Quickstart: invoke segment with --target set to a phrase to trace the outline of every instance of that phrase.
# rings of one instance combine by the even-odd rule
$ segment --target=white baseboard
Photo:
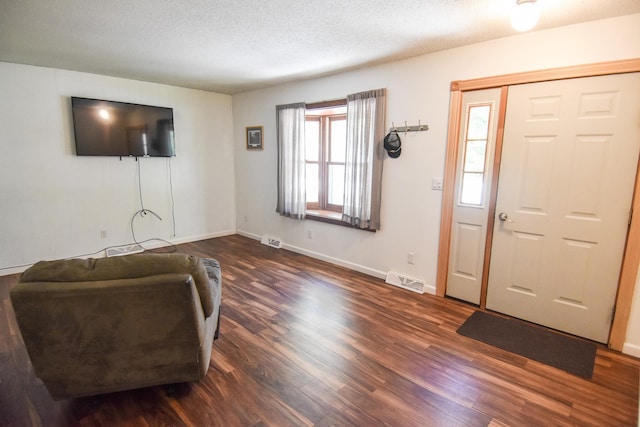
[[[246,237],[251,239],[260,241],[262,237],[262,236],[252,233],[242,230],[236,230],[236,234]]]
[[[26,265],[17,267],[9,267],[2,269],[0,269],[0,276],[4,276],[22,273],[23,272],[28,268],[32,266],[32,264],[28,264],[30,265]]]
[[[424,289],[425,293],[431,294],[432,295],[436,295],[436,286],[432,284],[426,284]]]
[[[282,248],[297,253],[334,264],[372,276],[380,279],[385,280],[387,273],[374,269],[327,255],[288,244],[283,242]],[[237,230],[237,234],[246,237],[256,240],[261,240],[261,236],[242,230]],[[436,295],[436,290],[435,285],[426,284],[424,289],[425,293]]]
[[[343,260],[320,253],[295,246],[283,242],[282,248],[287,250],[327,262],[336,265],[360,272],[384,280],[386,277],[386,272],[382,272],[365,266]],[[237,234],[246,237],[256,240],[261,240],[261,236],[241,230],[237,230]]]
[[[370,276],[385,280],[388,273],[364,266],[320,253],[290,245],[285,242],[282,247],[288,250],[333,264],[366,274]],[[424,289],[424,293],[435,295],[436,293],[435,285],[425,284]]]
[[[227,230],[218,232],[200,235],[168,240],[167,241],[155,240],[143,243],[142,246],[146,249],[155,249],[168,246],[170,243],[176,245],[214,238],[237,234],[235,230]],[[0,276],[3,276],[22,273],[34,264],[25,265],[14,267],[8,267],[0,270]],[[90,257],[95,258],[101,258],[105,257],[104,250],[103,251],[89,255],[89,256],[84,255],[72,256],[66,258],[71,258],[75,257],[80,258],[86,258]]]
[[[282,248],[284,249],[320,260],[366,274],[370,276],[385,280],[387,273],[358,264],[347,261],[320,253],[284,243]],[[227,230],[218,232],[194,236],[172,239],[166,242],[162,241],[152,241],[148,242],[143,245],[145,249],[155,249],[168,246],[169,242],[176,245],[214,238],[237,234],[255,240],[260,241],[262,236],[242,230]],[[18,274],[23,272],[33,264],[27,265],[0,269],[0,276]],[[424,289],[426,293],[435,295],[436,290],[434,285],[426,284]],[[96,258],[101,258],[106,255],[99,253],[93,254],[90,256]]]
[[[636,357],[640,358],[640,345],[633,344],[629,343],[625,343],[623,346],[622,353]]]
[[[185,243],[189,243],[204,240],[232,235],[236,234],[236,230],[226,230],[228,231],[223,231],[196,236],[192,236],[178,239],[171,239],[170,242],[176,245]]]
[[[291,251],[297,253],[327,262],[336,265],[356,271],[384,280],[386,277],[386,272],[379,271],[374,269],[327,255],[302,248],[284,243],[283,244],[283,248]]]

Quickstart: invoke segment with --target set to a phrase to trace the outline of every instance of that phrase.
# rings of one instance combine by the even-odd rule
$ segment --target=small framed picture
[[[256,150],[263,150],[263,126],[251,126],[246,128],[246,143],[247,149]]]

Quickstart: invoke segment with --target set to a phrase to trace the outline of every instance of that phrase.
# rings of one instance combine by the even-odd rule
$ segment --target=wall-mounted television
[[[173,109],[169,108],[87,98],[71,97],[71,102],[76,152],[77,156],[113,156],[152,157],[170,157],[175,156]]]

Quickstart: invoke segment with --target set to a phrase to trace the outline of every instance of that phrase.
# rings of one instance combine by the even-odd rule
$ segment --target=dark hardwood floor
[[[17,275],[0,277],[0,426],[306,426],[383,426],[533,426],[636,426],[638,417],[639,360],[599,346],[593,380],[586,380],[456,334],[456,330],[475,308],[457,301],[413,293],[387,285],[380,280],[287,251],[273,249],[238,235],[181,245],[179,251],[219,259],[223,273],[223,291],[221,337],[214,344],[209,374],[199,383],[157,387],[58,402],[53,401],[33,373],[12,312],[7,290],[19,279]]]

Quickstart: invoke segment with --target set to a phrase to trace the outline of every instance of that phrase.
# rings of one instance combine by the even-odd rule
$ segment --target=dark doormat
[[[557,368],[587,379],[592,378],[597,345],[592,342],[558,333],[539,326],[533,325],[520,320],[502,317],[476,310],[463,324],[457,331],[460,334],[502,349]]]

